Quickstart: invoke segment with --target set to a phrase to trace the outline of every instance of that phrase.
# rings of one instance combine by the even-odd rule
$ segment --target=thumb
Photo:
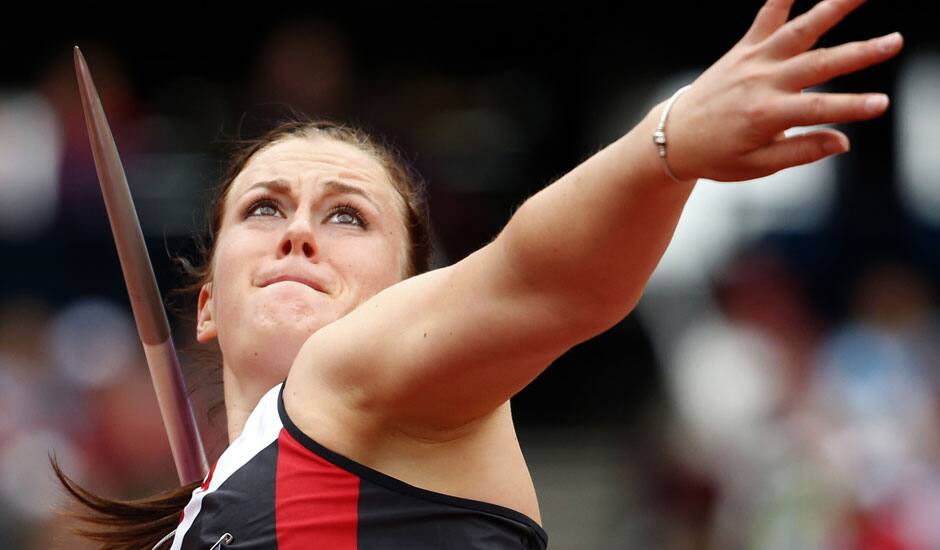
[[[823,129],[783,139],[778,139],[749,155],[749,160],[755,170],[763,175],[768,175],[793,166],[808,164],[832,155],[843,153],[849,150],[849,139],[840,131],[829,129]]]

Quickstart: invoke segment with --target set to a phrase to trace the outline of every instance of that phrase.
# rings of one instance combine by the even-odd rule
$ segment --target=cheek
[[[348,269],[356,273],[356,278],[363,283],[363,287],[373,294],[401,280],[401,246],[386,240],[378,243],[373,247],[364,247],[358,250],[349,260]]]
[[[216,253],[217,257],[216,269],[221,275],[234,274],[245,270],[252,260],[264,256],[276,247],[276,242],[272,240],[273,236],[265,232],[258,232],[231,230],[224,238],[219,240]]]
[[[219,319],[216,324],[224,324],[225,319],[237,318],[246,286],[252,283],[249,274],[244,272],[250,264],[244,260],[251,255],[250,244],[245,239],[231,238],[219,239],[215,253],[215,261],[213,275],[213,284],[216,314]]]
[[[403,279],[407,277],[407,272],[408,268],[411,244],[408,238],[403,237],[398,251],[399,273],[399,278]]]

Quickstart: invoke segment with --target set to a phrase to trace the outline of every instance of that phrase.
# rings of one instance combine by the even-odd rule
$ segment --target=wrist
[[[681,168],[677,173],[676,164],[682,164],[677,162],[674,145],[675,141],[674,137],[676,133],[674,129],[676,125],[672,116],[672,111],[684,93],[690,89],[692,85],[690,84],[679,89],[667,100],[661,103],[654,108],[652,113],[656,122],[656,126],[651,136],[653,145],[659,158],[663,172],[673,181],[680,184],[684,184],[698,180],[697,176],[688,175]]]
[[[695,179],[683,180],[682,184],[675,183],[666,173],[651,137],[656,129],[665,101],[651,107],[633,128],[609,146],[610,154],[620,161],[613,163],[612,168],[623,175],[624,180],[630,180],[632,189],[647,193],[672,195],[679,190],[689,190],[694,187]],[[680,165],[677,177],[684,177],[689,171],[689,166]]]

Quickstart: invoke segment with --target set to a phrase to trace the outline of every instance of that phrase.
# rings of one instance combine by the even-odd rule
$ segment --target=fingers
[[[862,4],[866,0],[824,0],[805,13],[799,16],[780,28],[769,38],[768,47],[771,55],[782,58],[787,58],[806,51],[814,45],[822,35],[834,26],[848,14]]]
[[[786,168],[811,163],[829,156],[848,151],[849,147],[849,141],[845,135],[835,130],[825,129],[788,138],[781,141],[773,142],[769,145],[750,154],[748,160],[754,167],[754,171],[761,174],[771,174]]]
[[[750,44],[759,42],[763,40],[783,25],[785,24],[789,17],[790,9],[794,0],[767,0],[758,13],[752,25],[741,41]]]
[[[893,33],[885,36],[865,41],[853,42],[830,48],[821,48],[806,52],[785,62],[781,72],[782,81],[788,88],[797,90],[813,86],[827,81],[839,76],[853,72],[884,61],[896,55],[903,47],[903,39],[899,33]]]
[[[780,121],[782,125],[788,127],[847,122],[870,119],[879,116],[887,109],[889,102],[888,96],[879,93],[863,94],[805,93],[799,95],[795,95],[781,101],[779,108]]]

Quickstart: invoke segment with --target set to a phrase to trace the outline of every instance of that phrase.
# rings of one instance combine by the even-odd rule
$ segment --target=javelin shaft
[[[162,300],[155,278],[120,158],[98,94],[81,50],[75,45],[74,61],[85,118],[98,176],[138,332],[141,339],[180,481],[183,485],[203,479],[208,471],[207,461],[186,389]]]

